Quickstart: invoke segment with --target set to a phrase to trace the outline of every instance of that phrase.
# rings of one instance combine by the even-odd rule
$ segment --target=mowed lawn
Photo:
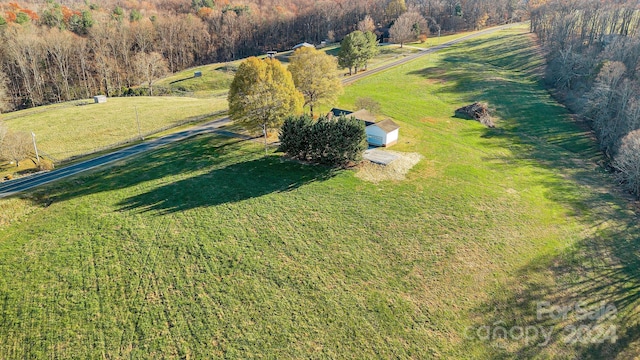
[[[475,40],[362,81],[347,88],[339,106],[349,109],[357,97],[368,96],[380,101],[383,112],[401,124],[400,141],[392,150],[419,152],[425,157],[402,182],[368,183],[358,179],[352,170],[338,171],[290,162],[273,153],[265,158],[261,145],[213,136],[202,136],[95,173],[60,183],[21,198],[0,201],[1,209],[20,213],[0,227],[0,358],[498,358],[559,357],[628,358],[638,350],[638,228],[636,215],[628,208],[632,203],[610,186],[610,176],[595,164],[600,160],[595,143],[544,90],[535,75],[541,60],[524,29],[513,29]],[[563,321],[536,320],[536,305],[540,300],[559,305],[606,301],[616,305],[617,343],[565,343]],[[554,338],[545,347],[524,339],[479,339],[474,330],[497,323],[505,327],[537,325],[556,328]],[[478,123],[452,117],[455,108],[475,101],[488,101],[495,110],[497,129],[487,129]]]
[[[143,134],[190,119],[200,118],[204,119],[227,108],[226,97],[201,99],[185,97],[120,97],[108,99],[107,103],[94,104],[92,100],[79,101],[41,107],[1,115],[0,117],[10,129],[18,131],[34,132],[37,138],[39,149],[58,160],[93,151],[122,141],[136,138],[138,134],[138,119],[140,126],[140,132]]]

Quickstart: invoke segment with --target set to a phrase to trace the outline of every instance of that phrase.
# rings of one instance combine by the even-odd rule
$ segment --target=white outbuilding
[[[399,128],[400,128],[392,119],[387,119],[382,121],[366,126],[365,130],[367,135],[367,140],[370,145],[387,147],[393,145],[398,142]]]
[[[390,119],[387,119],[376,123],[376,116],[367,110],[363,109],[353,112],[346,110],[336,108],[332,108],[328,115],[330,117],[348,116],[364,122],[365,126],[365,130],[367,137],[367,141],[369,145],[379,147],[387,147],[395,144],[398,140],[400,126]]]
[[[104,95],[98,95],[93,97],[94,101],[94,103],[98,104],[101,103],[106,103],[107,101],[107,97]]]

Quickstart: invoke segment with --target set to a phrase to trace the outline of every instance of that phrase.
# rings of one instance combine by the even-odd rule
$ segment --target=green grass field
[[[219,63],[191,68],[174,74],[157,82],[155,86],[167,88],[177,94],[185,94],[192,97],[196,97],[225,96],[232,81],[240,61],[225,64]],[[200,77],[195,77],[194,73],[198,71],[202,73]]]
[[[226,93],[233,79],[235,72],[242,60],[223,63],[218,63],[191,68],[178,72],[158,81],[154,86],[166,88],[176,94],[200,97],[219,96]],[[462,32],[462,33],[442,35],[439,39],[436,34],[423,43],[418,42],[408,43],[406,48],[399,49],[396,44],[385,45],[380,48],[380,54],[369,62],[368,67],[372,69],[404,56],[417,52],[416,48],[428,48],[471,34],[471,32]],[[339,44],[332,44],[320,49],[336,57],[340,49]],[[293,51],[285,51],[277,54],[276,58],[286,65]],[[196,71],[201,71],[201,77],[193,77]]]
[[[439,45],[445,42],[451,41],[465,36],[474,33],[472,32],[459,32],[461,33],[447,34],[442,34],[439,38],[437,33],[429,34],[428,39],[424,43],[418,42],[407,43],[407,45],[415,47],[427,48]]]
[[[90,100],[40,107],[1,115],[0,117],[11,130],[33,132],[37,135],[39,149],[57,159],[64,159],[108,146],[119,142],[138,137],[136,114],[137,110],[141,133],[146,133],[193,118],[205,118],[226,109],[227,105],[226,97],[200,99],[184,97],[121,97],[108,99],[107,103],[95,104]]]
[[[353,170],[338,171],[286,161],[275,153],[264,158],[261,145],[205,135],[122,163],[114,167],[50,186],[23,197],[0,201],[3,216],[0,228],[0,358],[556,358],[628,358],[637,354],[639,341],[638,221],[629,201],[612,187],[610,176],[595,164],[600,158],[589,133],[574,124],[565,108],[554,102],[535,75],[542,60],[522,28],[490,35],[366,79],[347,88],[339,106],[350,107],[357,97],[368,96],[380,101],[384,113],[401,124],[400,141],[392,150],[419,152],[425,157],[404,181],[373,184],[357,179]],[[613,344],[565,344],[564,328],[577,322],[573,316],[561,321],[536,320],[536,305],[540,300],[559,305],[605,301],[616,305],[618,316],[601,324],[617,326],[618,341]],[[531,325],[553,327],[554,335],[547,346],[521,340],[483,340],[473,336],[475,329],[496,324],[507,327]],[[474,101],[488,101],[495,110],[497,129],[488,129],[476,122],[453,118],[454,109]]]

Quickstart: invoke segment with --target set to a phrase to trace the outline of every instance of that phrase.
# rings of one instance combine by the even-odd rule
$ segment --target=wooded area
[[[559,0],[545,1],[530,2],[531,28],[538,36],[548,55],[547,81],[554,87],[569,107],[589,121],[605,154],[619,172],[620,179],[634,194],[640,194],[640,154],[638,150],[640,121],[640,18],[638,2],[629,0],[605,2],[596,0],[583,0],[568,2]]]
[[[407,9],[413,8],[438,29],[446,32],[478,28],[525,18],[524,8],[518,8],[519,0],[417,0],[413,1],[395,0],[333,0],[311,1],[276,0],[234,1],[224,0],[116,1],[90,2],[70,0],[59,3],[52,1],[29,1],[0,3],[0,82],[0,112],[92,96],[100,93],[115,96],[132,94],[131,87],[145,82],[150,87],[150,72],[166,68],[172,72],[201,64],[242,58],[269,50],[287,50],[297,43],[305,41],[317,44],[324,40],[337,41],[360,26],[373,27],[379,36]]]

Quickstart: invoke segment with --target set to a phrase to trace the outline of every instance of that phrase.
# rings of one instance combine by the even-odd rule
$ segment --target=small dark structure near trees
[[[490,128],[494,128],[496,126],[493,122],[489,113],[488,104],[476,102],[470,105],[465,106],[455,110],[455,116],[461,118],[478,121],[484,125]]]

